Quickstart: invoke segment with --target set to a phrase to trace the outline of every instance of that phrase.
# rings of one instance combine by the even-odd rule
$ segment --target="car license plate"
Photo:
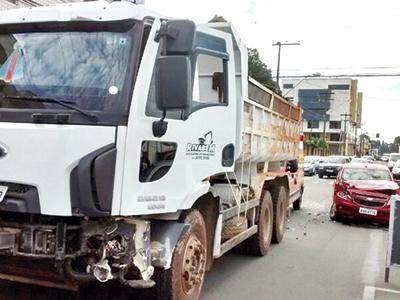
[[[332,173],[334,171],[331,169],[327,169],[327,173],[328,172]]]
[[[0,186],[0,202],[2,202],[5,196],[8,189],[8,187],[6,186]]]
[[[361,208],[363,207],[359,208],[359,213],[362,214],[370,215],[375,216],[377,215],[377,210],[373,209]]]

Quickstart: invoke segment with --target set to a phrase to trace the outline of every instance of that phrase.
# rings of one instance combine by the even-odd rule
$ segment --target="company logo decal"
[[[211,157],[215,156],[215,151],[216,145],[214,144],[212,131],[209,131],[203,136],[199,138],[197,143],[188,143],[187,146],[186,151],[186,155],[191,156],[193,160],[194,159],[199,160],[207,160]]]

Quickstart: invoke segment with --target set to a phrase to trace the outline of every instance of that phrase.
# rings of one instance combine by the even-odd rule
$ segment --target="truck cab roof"
[[[103,1],[92,1],[88,2],[83,2],[60,4],[49,6],[44,6],[29,8],[19,8],[0,12],[0,24],[32,23],[53,22],[84,21],[111,21],[127,19],[134,19],[141,20],[148,16],[156,17],[160,17],[160,15],[139,5],[126,1],[111,2]]]

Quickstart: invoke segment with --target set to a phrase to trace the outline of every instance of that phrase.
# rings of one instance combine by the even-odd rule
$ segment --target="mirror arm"
[[[164,136],[168,128],[168,122],[166,122],[164,121],[166,117],[166,111],[164,108],[162,118],[158,121],[154,121],[152,125],[152,127],[153,135],[156,137],[160,137]]]

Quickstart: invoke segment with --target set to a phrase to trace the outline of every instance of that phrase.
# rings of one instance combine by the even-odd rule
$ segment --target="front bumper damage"
[[[82,283],[96,280],[102,282],[110,280],[118,280],[123,284],[136,288],[151,288],[156,283],[151,279],[154,269],[152,263],[151,252],[164,254],[163,247],[160,243],[158,249],[151,251],[150,228],[150,221],[138,219],[113,218],[92,220],[88,219],[65,219],[39,216],[30,216],[29,222],[0,220],[0,279],[9,280],[60,288],[75,289]]]

